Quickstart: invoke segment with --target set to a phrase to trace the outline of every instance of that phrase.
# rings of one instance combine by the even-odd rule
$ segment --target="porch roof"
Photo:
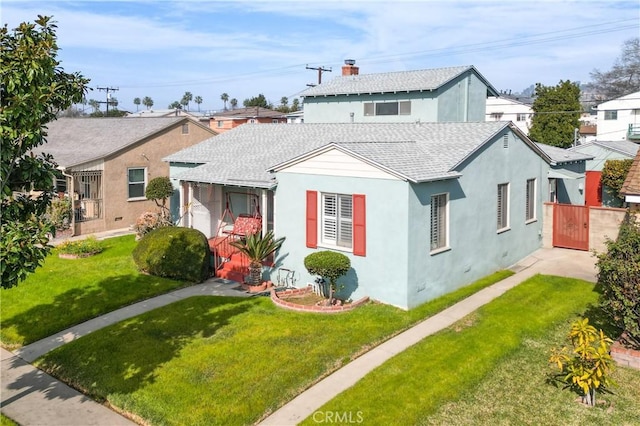
[[[438,179],[448,179],[458,176],[454,169],[459,163],[507,127],[513,128],[512,124],[505,122],[478,122],[474,123],[383,123],[365,124],[361,123],[303,124],[246,124],[164,158],[164,160],[173,163],[194,163],[202,165],[171,176],[185,181],[268,188],[275,185],[274,174],[270,172],[276,167],[327,145],[334,144],[357,154],[371,163],[405,177],[408,181],[420,182]],[[540,154],[539,149],[527,139],[525,143],[531,144],[533,150]]]

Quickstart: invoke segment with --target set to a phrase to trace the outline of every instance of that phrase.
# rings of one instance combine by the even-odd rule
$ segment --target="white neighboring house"
[[[640,91],[625,96],[602,103],[597,106],[597,140],[613,141],[620,140],[629,140],[640,143]]]
[[[503,92],[499,97],[491,96],[487,98],[486,107],[486,121],[511,121],[524,133],[528,135],[533,115],[532,105],[533,101],[530,97],[515,95],[509,95]]]

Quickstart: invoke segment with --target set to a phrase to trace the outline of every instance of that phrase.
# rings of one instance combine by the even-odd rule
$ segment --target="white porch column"
[[[262,234],[265,235],[268,230],[267,228],[268,206],[268,199],[267,190],[265,189],[261,189],[261,194],[262,216]]]

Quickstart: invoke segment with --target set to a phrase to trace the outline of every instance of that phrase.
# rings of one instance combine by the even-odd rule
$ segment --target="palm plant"
[[[264,236],[259,232],[251,234],[239,240],[231,242],[230,245],[237,249],[243,254],[249,258],[249,283],[252,285],[259,285],[262,277],[262,262],[279,249],[286,238],[284,237],[275,240],[273,231],[269,230]]]
[[[142,104],[146,106],[148,111],[151,107],[152,107],[154,103],[151,97],[145,96],[142,100]]]
[[[136,105],[136,113],[138,110],[139,106],[141,103],[141,99],[139,97],[135,97],[133,101],[134,105]]]
[[[197,96],[194,98],[194,102],[198,105],[198,112],[200,112],[200,104],[204,103],[203,102],[203,98],[201,96]]]
[[[223,93],[221,96],[221,99],[224,103],[224,109],[226,112],[227,108],[227,101],[229,101],[229,95],[227,93]]]

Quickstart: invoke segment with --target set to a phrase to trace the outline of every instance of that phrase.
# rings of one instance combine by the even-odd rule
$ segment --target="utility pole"
[[[119,90],[119,88],[107,87],[97,87],[97,90],[102,91],[106,91],[106,102],[98,102],[101,103],[106,103],[106,116],[108,116],[109,107],[110,101],[111,95],[110,97],[110,92],[114,92],[118,90]]]
[[[316,67],[309,67],[307,64],[306,69],[310,70],[314,70],[318,71],[318,85],[321,84],[322,77],[322,73],[325,72],[332,72],[332,68]],[[312,87],[316,86],[315,85],[315,84],[307,84],[307,86]]]

